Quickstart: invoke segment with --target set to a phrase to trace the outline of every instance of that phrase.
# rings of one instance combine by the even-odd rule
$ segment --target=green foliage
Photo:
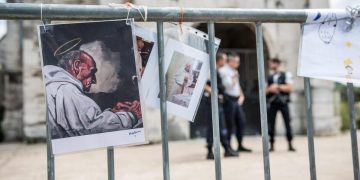
[[[349,113],[348,105],[347,102],[343,102],[345,101],[341,102],[340,113],[342,125],[341,123],[341,131],[344,131],[349,130],[350,126]],[[360,129],[360,109],[356,109],[356,121],[357,129]]]
[[[336,83],[335,90],[340,91],[341,96],[341,100],[343,103],[343,101],[347,102],[347,86],[339,83]],[[356,87],[354,87],[354,92],[355,102],[358,102],[360,99],[360,88]]]
[[[340,108],[341,124],[341,131],[345,131],[349,129],[349,110],[347,104],[347,102],[342,101],[341,104]]]
[[[336,88],[341,94],[341,104],[340,109],[341,123],[342,121],[341,127],[341,131],[345,131],[349,129],[350,128],[349,123],[350,123],[349,116],[349,111],[347,99],[347,89],[346,85],[343,85],[338,83],[336,84]],[[357,128],[360,129],[360,107],[355,105],[355,113]],[[354,91],[355,103],[360,101],[360,88],[354,88]]]

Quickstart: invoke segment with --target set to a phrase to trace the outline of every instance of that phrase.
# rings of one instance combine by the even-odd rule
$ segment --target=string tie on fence
[[[47,33],[46,25],[49,23],[44,19],[43,18],[43,3],[41,3],[40,6],[40,19],[44,26],[45,33],[46,31]]]
[[[117,7],[126,8],[128,10],[127,13],[126,21],[128,22],[130,14],[130,11],[133,9],[137,10],[140,15],[145,23],[147,20],[148,13],[147,8],[147,6],[137,6],[131,3],[128,2],[124,4],[111,3],[107,4],[111,7]]]
[[[179,25],[181,34],[183,34],[182,23],[183,25],[184,19],[184,11],[183,7],[180,8],[179,19]]]
[[[40,6],[40,18],[43,23],[44,23],[43,18],[43,3],[41,3]]]

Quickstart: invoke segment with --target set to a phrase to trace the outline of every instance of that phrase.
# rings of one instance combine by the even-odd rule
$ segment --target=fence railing
[[[214,23],[229,22],[242,23],[244,22],[255,23],[256,31],[257,66],[259,79],[259,95],[261,119],[262,144],[263,150],[264,180],[271,180],[270,167],[269,150],[268,146],[269,140],[267,122],[266,96],[265,91],[266,86],[265,77],[264,51],[263,46],[262,23],[304,23],[307,17],[306,10],[296,10],[254,9],[206,8],[178,8],[170,7],[162,8],[146,7],[147,22],[156,22],[157,26],[159,66],[160,92],[161,127],[162,143],[163,169],[163,180],[170,180],[170,166],[169,161],[168,138],[167,112],[165,95],[166,91],[164,65],[164,43],[163,22],[172,22],[181,20],[185,22],[207,22],[208,26],[209,40],[209,49],[211,80],[213,82],[217,82],[215,63],[215,45],[214,41],[215,35]],[[133,18],[136,20],[143,21],[143,17],[138,10],[145,14],[145,8],[133,9],[128,10],[127,8],[115,6],[97,5],[72,5],[50,4],[5,3],[0,5],[0,19],[33,20],[43,20],[46,24],[53,20],[99,20]],[[307,114],[307,130],[310,171],[310,180],[316,180],[316,170],[313,131],[312,102],[310,80],[309,78],[304,78],[304,82]],[[212,115],[213,133],[214,139],[215,171],[216,179],[221,180],[221,168],[220,149],[218,105],[217,92],[217,83],[212,83],[211,90]],[[359,166],[357,140],[354,107],[354,97],[353,84],[347,84],[348,92],[350,125],[353,161],[354,179],[359,180]],[[48,179],[51,180],[55,179],[55,166],[54,157],[51,151],[50,140],[48,137]],[[109,147],[107,152],[108,156],[108,180],[114,180],[114,152],[112,147]],[[299,175],[294,172],[294,175]]]

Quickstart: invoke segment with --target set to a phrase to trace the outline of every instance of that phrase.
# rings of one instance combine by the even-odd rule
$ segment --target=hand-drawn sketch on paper
[[[329,12],[324,19],[319,25],[318,34],[320,39],[326,44],[332,43],[331,42],[335,34],[335,32],[337,24],[337,17],[335,13],[331,12]],[[321,16],[320,12],[315,18],[314,20],[318,20]]]

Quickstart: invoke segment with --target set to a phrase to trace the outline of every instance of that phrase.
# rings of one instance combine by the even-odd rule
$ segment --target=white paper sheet
[[[194,119],[195,114],[197,110],[209,70],[208,60],[208,35],[205,33],[191,27],[183,27],[182,30],[177,26],[165,30],[164,36],[165,52],[164,51],[165,58],[165,72],[167,73],[175,51],[183,54],[185,59],[195,59],[203,62],[200,74],[192,95],[188,96],[178,94],[171,98],[168,97],[168,105],[167,112],[185,119],[192,122]],[[149,107],[159,108],[159,78],[158,69],[157,46],[156,38],[154,39],[155,45],[151,55],[145,69],[145,72],[142,78],[143,94],[145,95],[146,103]],[[149,30],[137,27],[134,34],[138,34],[141,30],[143,38],[151,39],[152,36],[156,36],[156,33],[151,34]],[[215,48],[217,49],[220,43],[220,39],[215,38]],[[172,84],[167,84],[168,91],[172,88]],[[175,99],[176,103],[169,101],[169,99],[173,100]],[[179,69],[184,67],[178,67]]]
[[[136,37],[140,37],[145,43],[145,45],[142,51],[149,54],[146,56],[147,60],[141,59],[137,59],[137,61],[146,61],[147,63],[142,65],[144,69],[143,72],[141,79],[141,87],[145,101],[145,102],[148,106],[149,102],[153,99],[149,96],[150,90],[154,85],[158,87],[158,51],[157,34],[148,29],[140,27],[141,26],[134,26],[134,33]],[[152,44],[152,48],[149,48],[150,44]],[[136,46],[139,51],[138,46],[136,42]]]
[[[317,11],[313,10],[309,10],[307,20],[303,27],[298,66],[298,75],[301,76],[335,81],[345,83],[347,82],[360,83],[360,19],[358,18],[355,22],[351,31],[349,32],[344,31],[346,20],[350,17],[347,11],[343,10],[323,10]]]
[[[172,114],[183,118],[192,122],[198,106],[207,78],[209,67],[209,58],[208,54],[173,39],[169,39],[166,46],[165,57],[164,57],[167,80],[167,104],[168,112]],[[159,86],[153,86],[149,96],[153,98],[150,102],[154,107],[159,107],[160,102],[159,95]],[[186,87],[182,87],[178,84],[186,84],[183,80],[186,76],[186,72],[183,71],[187,65],[191,66],[190,75]]]

